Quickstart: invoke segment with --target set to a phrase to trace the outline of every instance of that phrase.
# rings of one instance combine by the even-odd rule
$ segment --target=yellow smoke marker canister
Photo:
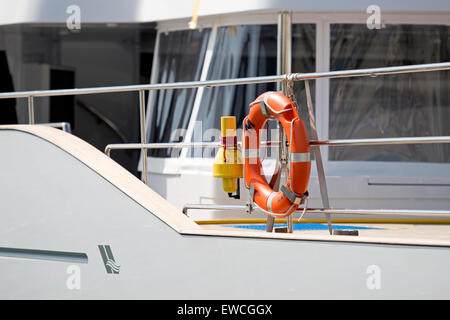
[[[243,173],[242,156],[241,151],[237,148],[236,125],[236,117],[232,116],[221,117],[221,144],[215,157],[213,167],[213,177],[222,178],[222,186],[225,193],[232,193],[236,191],[238,186],[238,179],[243,177]]]

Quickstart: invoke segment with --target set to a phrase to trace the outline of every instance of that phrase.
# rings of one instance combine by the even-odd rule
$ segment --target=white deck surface
[[[309,236],[313,239],[319,236],[336,240],[337,241],[342,240],[380,243],[381,242],[387,243],[396,242],[401,242],[405,244],[416,244],[419,242],[430,245],[431,244],[450,246],[450,225],[446,224],[403,224],[391,223],[387,224],[369,223],[365,224],[357,223],[335,223],[334,226],[347,226],[366,227],[372,229],[358,229],[359,236],[343,236],[335,235],[330,238],[328,230],[294,230],[292,238],[300,237],[305,238]],[[217,225],[202,225],[202,228],[213,230],[233,230],[249,232],[256,234],[267,234],[267,232],[261,230],[251,229],[233,228],[232,224],[228,225],[221,224]],[[268,233],[271,235],[279,235],[279,233]]]

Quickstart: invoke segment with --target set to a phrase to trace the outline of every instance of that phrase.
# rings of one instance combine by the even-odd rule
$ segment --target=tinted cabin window
[[[297,73],[312,73],[316,71],[316,26],[313,24],[294,24],[292,27],[292,72]],[[294,92],[300,111],[300,117],[305,123],[310,137],[311,139],[309,117],[306,101],[306,94],[304,81],[298,81],[294,83]],[[315,81],[310,79],[309,84],[311,97],[313,104],[313,111],[315,108]],[[311,158],[314,159],[314,152],[311,152]],[[318,119],[316,115],[316,124]]]
[[[219,28],[214,49],[214,53],[208,73],[208,79],[221,79],[266,76],[275,75],[277,62],[277,25],[240,25]],[[193,141],[218,141],[220,134],[220,117],[233,115],[237,117],[238,137],[242,128],[242,122],[249,110],[249,105],[256,97],[265,92],[276,90],[276,83],[267,83],[222,87],[205,88],[194,132]],[[315,72],[315,36],[316,30],[314,24],[294,24],[292,28],[292,72]],[[301,108],[301,117],[309,127],[309,121],[306,108],[304,86],[303,82],[297,82],[294,87],[296,96]],[[263,132],[261,139],[278,139],[278,133],[275,129],[275,135],[270,134],[275,127],[275,121],[268,121],[267,131]],[[200,149],[190,151],[191,156],[200,157],[210,157],[214,156],[215,151],[211,149],[205,149],[200,154]],[[275,147],[272,151],[268,148],[267,152],[262,150],[262,158],[276,156]],[[311,82],[311,92],[314,99],[314,82]]]
[[[165,83],[191,81],[196,81],[200,79],[205,54],[210,33],[210,29],[204,29],[203,31],[193,30],[186,30],[160,34],[160,38],[158,58],[156,83]],[[153,143],[168,142],[177,142],[182,141],[183,131],[187,128],[190,118],[197,90],[197,88],[192,89],[160,90],[154,92],[153,104],[150,107],[150,116],[148,130],[149,138],[149,142]],[[161,149],[149,150],[149,155],[156,157],[162,157],[177,156],[180,150]]]
[[[363,77],[359,78],[330,79],[330,88],[329,138],[336,139],[372,138],[450,135],[450,127],[448,123],[450,116],[450,73],[445,71],[380,76],[376,78]],[[369,30],[366,25],[344,24],[331,24],[331,51],[330,70],[341,70],[445,62],[450,60],[450,27],[429,25],[387,25],[386,28]],[[448,162],[450,157],[450,146],[446,144],[436,144],[418,145],[404,145],[365,147],[334,147],[329,149],[329,160],[401,161],[426,162]]]
[[[208,72],[207,79],[211,80],[272,75],[276,75],[277,37],[277,25],[240,25],[219,28],[214,48],[214,54]],[[276,90],[275,83],[257,84],[233,86],[205,88],[200,107],[194,132],[193,141],[218,141],[220,134],[220,116],[236,116],[238,129],[242,127],[241,123],[248,112],[248,106],[257,96],[266,91]],[[208,149],[203,150],[193,149],[190,154],[196,157],[213,157],[216,150]]]

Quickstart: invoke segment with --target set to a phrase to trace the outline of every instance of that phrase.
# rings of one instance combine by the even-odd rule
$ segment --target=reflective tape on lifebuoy
[[[254,202],[262,209],[274,217],[286,217],[296,210],[308,186],[311,167],[309,137],[304,123],[299,116],[291,100],[280,92],[265,92],[250,104],[250,111],[243,122],[243,139],[242,143],[244,158],[244,176],[247,189],[253,186],[254,190]],[[286,184],[280,187],[280,191],[274,191],[263,174],[261,161],[259,157],[260,130],[264,128],[266,121],[271,117],[276,118],[281,124],[288,140],[290,153],[289,162],[289,173]]]

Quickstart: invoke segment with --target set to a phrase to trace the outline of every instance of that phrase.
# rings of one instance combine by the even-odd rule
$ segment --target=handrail
[[[378,138],[356,139],[343,139],[321,140],[311,140],[310,143],[311,146],[357,146],[380,145],[409,144],[427,144],[446,143],[450,143],[450,136],[428,136],[426,137],[407,137],[385,138]]]
[[[110,119],[97,110],[92,107],[87,105],[83,102],[79,100],[76,100],[76,104],[82,108],[89,112],[98,118],[106,124],[115,134],[119,136],[121,140],[125,143],[128,143],[128,140],[126,136],[122,130]]]
[[[339,214],[356,214],[360,215],[383,216],[387,215],[406,216],[420,216],[446,218],[450,218],[450,210],[431,210],[385,209],[346,209],[324,208],[307,208],[305,213],[317,213],[324,214],[322,213]],[[204,204],[185,204],[182,209],[183,214],[187,215],[188,210],[218,210],[239,211],[243,211],[247,208],[246,205],[205,204]],[[303,208],[298,208],[297,211],[303,211]],[[257,210],[261,208],[256,206]]]
[[[200,81],[182,82],[155,84],[101,87],[92,88],[47,90],[0,93],[0,99],[15,98],[28,98],[28,106],[29,124],[35,124],[34,108],[34,98],[39,97],[73,95],[98,94],[120,92],[139,92],[139,98],[140,126],[141,142],[141,159],[143,166],[141,180],[147,184],[147,163],[146,159],[147,149],[142,147],[146,141],[145,104],[145,90],[157,90],[208,87],[253,84],[285,81],[283,82],[299,81],[304,80],[306,84],[309,79],[358,77],[365,76],[375,77],[379,75],[399,74],[417,72],[422,72],[450,70],[450,62],[401,66],[338,71],[305,73],[296,73],[272,76],[254,77],[243,78]]]
[[[324,140],[310,140],[310,146],[357,146],[403,144],[425,144],[446,143],[450,143],[450,136],[430,136],[428,137],[410,137],[388,138],[358,139],[346,139]],[[120,144],[108,144],[105,148],[105,154],[110,155],[111,150],[132,149],[170,149],[193,148],[218,148],[221,144],[218,142],[194,142],[190,143],[152,143],[140,144],[136,143]],[[276,146],[280,146],[280,141],[261,141],[259,145],[268,146],[272,145]],[[237,145],[241,145],[240,141]]]
[[[147,149],[165,148],[208,147],[216,148],[219,144],[214,142],[186,143],[146,143],[145,102],[145,90],[158,90],[223,86],[253,84],[275,82],[305,81],[307,95],[309,91],[308,83],[310,79],[359,77],[366,76],[375,77],[381,75],[403,74],[405,73],[450,70],[450,62],[391,67],[307,73],[296,73],[272,76],[242,78],[201,81],[180,82],[157,84],[99,87],[93,88],[31,91],[0,93],[0,99],[15,98],[28,98],[28,106],[29,123],[33,125],[35,121],[34,112],[34,97],[73,95],[98,94],[120,92],[139,92],[140,132],[141,144],[109,144],[104,151],[109,156],[112,149],[141,149],[141,161],[143,162],[142,181],[147,185]],[[373,145],[386,144],[435,143],[450,143],[450,136],[441,136],[439,137],[415,137],[393,138],[357,139],[317,140],[310,141],[310,145],[319,147],[324,145],[333,146]],[[427,215],[436,214],[440,216],[450,216],[450,211],[396,210],[336,209],[325,208],[321,209],[308,209],[307,212],[330,213],[337,214],[352,213],[374,215],[386,214],[417,215]],[[244,206],[234,206],[214,205],[216,209],[239,210],[248,207]],[[183,212],[187,213],[187,206],[194,206],[198,209],[211,209],[213,206],[197,205],[188,205],[183,208]],[[280,141],[265,141],[266,145],[280,145]]]
[[[7,93],[0,93],[0,99],[11,98],[20,98],[53,96],[74,95],[97,94],[119,92],[125,92],[147,90],[159,90],[188,88],[207,87],[266,83],[270,82],[293,81],[327,78],[341,78],[366,76],[375,77],[381,75],[386,75],[419,72],[450,70],[450,62],[443,62],[441,63],[424,64],[403,66],[374,68],[354,70],[346,70],[325,72],[303,73],[297,73],[271,76],[251,77],[244,78],[198,81],[168,83],[139,85],[117,86],[103,87],[48,90],[15,92]]]

